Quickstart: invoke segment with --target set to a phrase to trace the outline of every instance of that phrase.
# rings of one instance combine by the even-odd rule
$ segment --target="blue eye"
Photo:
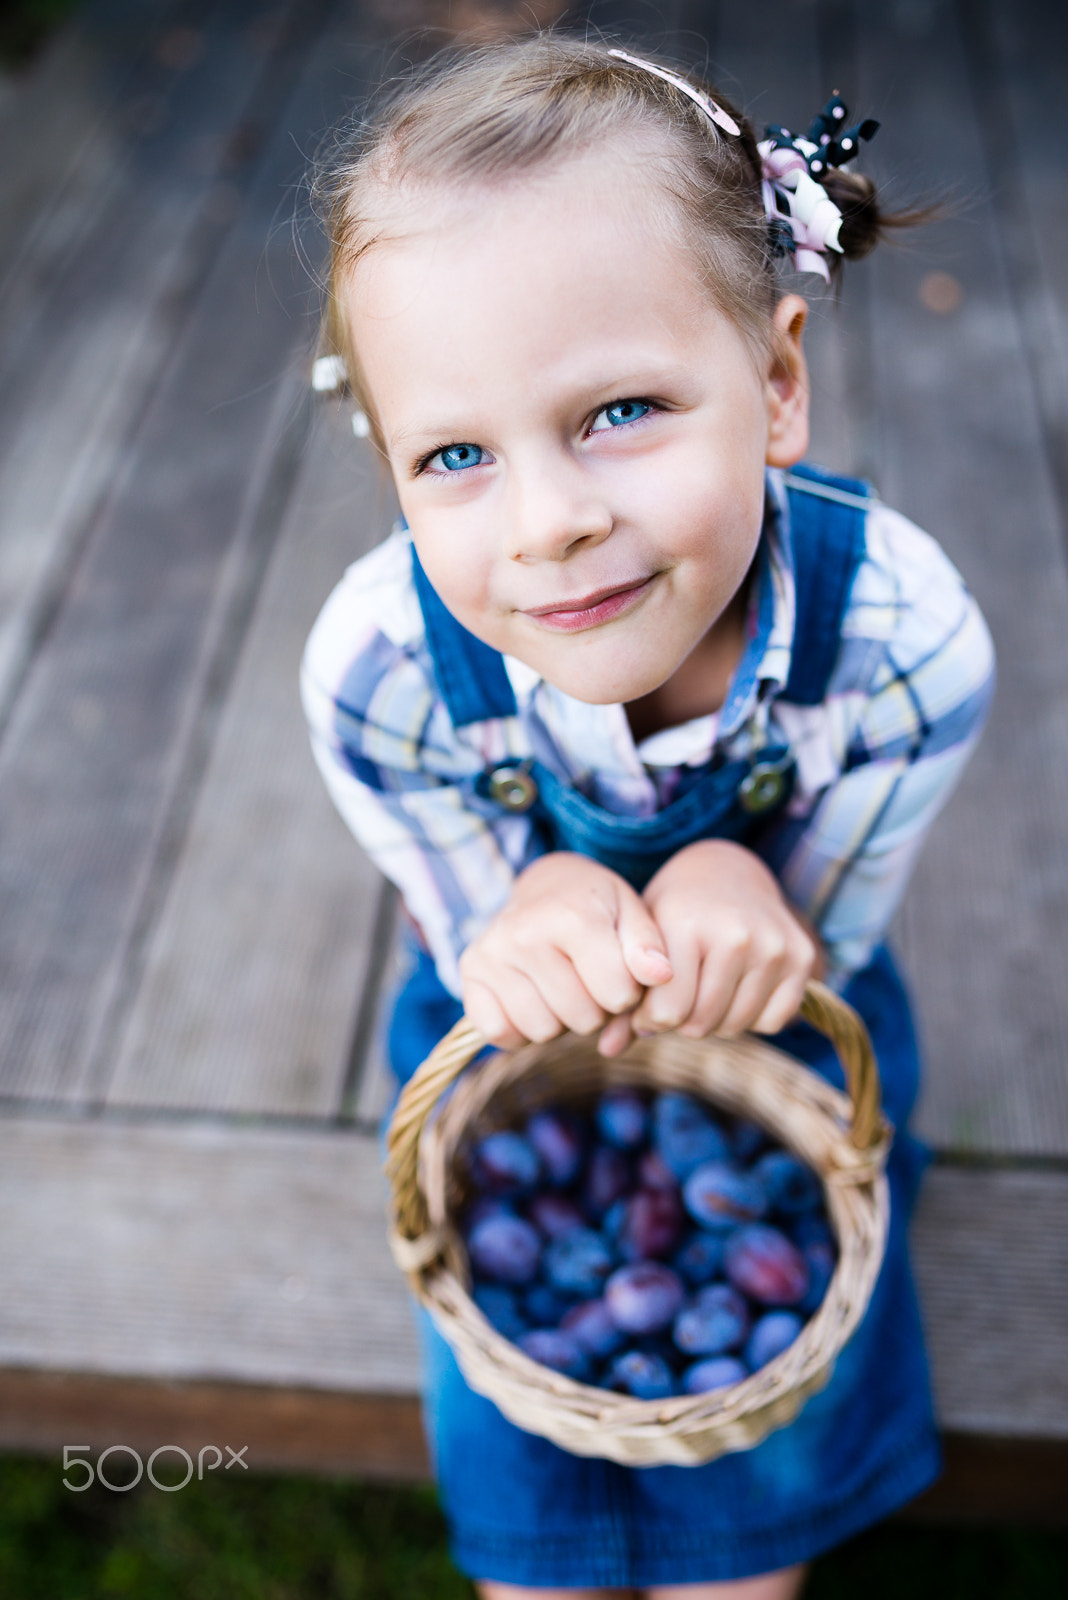
[[[608,428],[614,428],[639,420],[650,412],[651,407],[647,402],[635,399],[628,399],[612,403],[599,412],[591,427],[591,431],[603,431]]]
[[[450,472],[460,471],[481,464],[484,458],[484,453],[481,447],[468,443],[451,445],[441,450],[425,464],[433,470],[444,470]]]

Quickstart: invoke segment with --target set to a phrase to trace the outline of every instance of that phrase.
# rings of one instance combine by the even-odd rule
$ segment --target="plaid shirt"
[[[333,799],[360,844],[398,888],[433,954],[442,982],[459,996],[458,956],[507,901],[514,877],[539,852],[530,818],[506,814],[474,792],[478,775],[505,758],[536,758],[613,814],[646,817],[669,803],[681,772],[721,751],[729,760],[770,743],[789,743],[797,760],[797,781],[776,851],[776,869],[785,893],[814,923],[825,942],[832,981],[840,984],[870,959],[898,904],[926,831],[957,780],[982,727],[993,687],[993,649],[982,616],[955,569],[928,534],[876,501],[866,517],[866,547],[844,616],[841,651],[823,704],[802,708],[779,699],[789,673],[794,624],[794,592],[786,501],[780,474],[771,473],[759,575],[751,603],[748,641],[722,710],[634,743],[623,705],[588,705],[559,691],[520,661],[504,658],[519,714],[454,728],[438,689],[412,576],[409,534],[401,529],[349,569],[328,600],[308,640],[301,686],[315,757]]]

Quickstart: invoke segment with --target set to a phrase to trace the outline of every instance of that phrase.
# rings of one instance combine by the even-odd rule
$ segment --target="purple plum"
[[[537,1275],[541,1250],[541,1238],[531,1224],[514,1215],[500,1214],[484,1218],[472,1229],[467,1241],[470,1258],[476,1274],[500,1283],[519,1285],[531,1282]]]
[[[591,1229],[576,1230],[548,1243],[545,1252],[544,1269],[545,1277],[552,1288],[565,1295],[588,1298],[598,1295],[615,1264],[611,1250],[600,1234]]]
[[[538,1154],[529,1140],[519,1133],[505,1130],[490,1134],[477,1143],[471,1153],[470,1163],[473,1180],[478,1188],[488,1195],[506,1197],[518,1196],[531,1192],[538,1182],[541,1170]]]
[[[682,1390],[687,1396],[727,1387],[745,1380],[750,1375],[742,1362],[734,1358],[721,1356],[705,1358],[695,1363],[686,1370],[682,1380]]]
[[[795,1156],[786,1151],[776,1150],[763,1155],[752,1170],[763,1186],[771,1209],[787,1215],[796,1215],[818,1210],[823,1200],[821,1184],[815,1173]]]
[[[658,1262],[647,1261],[631,1264],[620,1268],[609,1277],[605,1286],[605,1300],[612,1319],[623,1332],[638,1335],[655,1334],[670,1326],[683,1303],[685,1293],[681,1279],[674,1271]]]
[[[722,1233],[714,1233],[704,1230],[694,1230],[672,1258],[671,1263],[675,1270],[692,1286],[707,1284],[721,1272],[724,1258],[725,1238]]]
[[[758,1221],[767,1210],[767,1198],[762,1183],[753,1174],[742,1172],[728,1163],[713,1160],[697,1167],[686,1180],[683,1189],[683,1198],[686,1209],[698,1224],[706,1228],[727,1230],[741,1223]]]
[[[653,1116],[654,1130],[653,1143],[658,1154],[681,1183],[703,1162],[726,1159],[729,1154],[728,1141],[707,1110],[697,1100],[686,1094],[672,1091],[659,1093],[654,1103]]]
[[[750,1370],[755,1371],[766,1365],[792,1344],[802,1330],[803,1322],[801,1317],[789,1310],[774,1310],[766,1313],[757,1320],[745,1345],[744,1358]]]
[[[612,1320],[603,1297],[582,1302],[571,1307],[562,1318],[559,1327],[572,1335],[583,1349],[592,1357],[603,1360],[619,1351],[625,1342],[625,1337]]]
[[[768,1140],[765,1130],[757,1123],[745,1118],[736,1118],[732,1123],[729,1136],[732,1154],[737,1161],[747,1164],[766,1147]]]
[[[586,1217],[575,1201],[565,1196],[551,1192],[534,1194],[525,1208],[530,1219],[548,1239],[555,1239],[587,1226]]]
[[[522,1334],[515,1343],[532,1359],[564,1375],[583,1382],[590,1376],[591,1366],[589,1358],[575,1339],[568,1333],[559,1329],[537,1328]]]
[[[742,1292],[761,1304],[769,1306],[792,1306],[801,1303],[808,1289],[810,1274],[806,1258],[780,1230],[763,1224],[752,1224],[736,1230],[727,1240],[724,1265],[727,1279]]]
[[[797,1308],[806,1316],[812,1315],[822,1304],[837,1264],[837,1253],[833,1245],[825,1242],[815,1241],[804,1246],[802,1252],[808,1265],[810,1277],[808,1289]]]
[[[632,1183],[632,1164],[624,1153],[605,1145],[597,1145],[592,1152],[587,1166],[583,1184],[582,1199],[589,1215],[599,1221],[615,1202],[627,1193]]]
[[[595,1111],[595,1123],[599,1137],[607,1144],[622,1151],[637,1150],[645,1142],[648,1128],[648,1106],[636,1090],[622,1087],[607,1090],[598,1101]]]
[[[538,1327],[554,1327],[559,1324],[564,1314],[572,1302],[564,1298],[547,1283],[535,1283],[524,1293],[522,1307],[529,1324]]]
[[[605,1221],[606,1228],[611,1228],[620,1256],[630,1262],[669,1256],[678,1245],[682,1234],[684,1219],[682,1207],[676,1190],[639,1190],[628,1199],[617,1203],[622,1210],[617,1219],[613,1214],[618,1210],[614,1206]]]
[[[675,1175],[655,1150],[647,1150],[641,1157],[639,1164],[639,1180],[641,1187],[654,1190],[678,1191],[678,1181]]]
[[[720,1355],[741,1345],[749,1331],[750,1317],[745,1300],[735,1289],[726,1284],[712,1284],[700,1290],[692,1302],[681,1309],[675,1319],[673,1334],[675,1345],[688,1355]]]
[[[585,1140],[582,1124],[573,1113],[544,1109],[535,1113],[527,1122],[526,1135],[540,1160],[545,1180],[552,1188],[565,1188],[576,1180],[583,1164]]]
[[[515,1294],[504,1285],[483,1283],[475,1285],[472,1295],[474,1302],[494,1328],[505,1338],[514,1342],[530,1327],[520,1310]]]
[[[628,1394],[640,1400],[655,1400],[667,1398],[675,1392],[675,1379],[667,1363],[659,1355],[637,1350],[630,1350],[614,1358],[602,1381],[603,1387]]]

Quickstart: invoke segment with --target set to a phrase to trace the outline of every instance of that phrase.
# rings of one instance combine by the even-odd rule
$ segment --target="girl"
[[[501,1047],[574,1029],[616,1054],[636,1035],[674,1027],[693,1037],[759,1029],[833,1076],[829,1051],[793,1020],[808,977],[824,973],[866,1017],[881,1063],[887,1112],[899,1129],[890,1166],[894,1224],[873,1304],[826,1391],[761,1446],[697,1468],[634,1469],[572,1456],[512,1426],[464,1384],[445,1344],[427,1329],[426,1415],[456,1559],[487,1596],[617,1593],[786,1599],[798,1592],[806,1560],[899,1506],[933,1480],[939,1457],[903,1234],[919,1161],[903,1132],[918,1082],[908,1003],[882,938],[924,833],[965,763],[988,702],[993,663],[987,632],[958,575],[930,539],[855,483],[798,466],[808,443],[804,300],[779,285],[777,259],[824,274],[871,247],[884,225],[870,182],[842,169],[874,124],[848,129],[836,98],[801,140],[777,129],[759,146],[740,112],[663,65],[594,43],[542,38],[496,47],[418,76],[340,159],[327,189],[333,250],[327,329],[398,491],[405,523],[345,575],[308,642],[303,689],[317,761],[343,816],[403,896],[416,934],[413,972],[396,1008],[390,1054],[404,1080],[463,1009]]]

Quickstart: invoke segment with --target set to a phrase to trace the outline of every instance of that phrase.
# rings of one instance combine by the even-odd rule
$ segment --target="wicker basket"
[[[621,1056],[608,1061],[597,1054],[594,1039],[567,1034],[548,1044],[495,1054],[463,1077],[459,1075],[485,1042],[465,1019],[443,1039],[407,1084],[390,1124],[388,1170],[392,1185],[394,1257],[452,1349],[469,1384],[522,1429],[548,1438],[573,1454],[605,1457],[628,1465],[697,1465],[730,1451],[748,1449],[794,1418],[807,1398],[826,1385],[838,1354],[863,1316],[882,1261],[890,1206],[883,1170],[891,1133],[880,1112],[878,1076],[866,1028],[854,1011],[824,986],[813,983],[807,989],[802,1015],[833,1042],[845,1069],[849,1095],[843,1095],[792,1058],[756,1037],[694,1041],[672,1033],[636,1041]],[[452,1220],[465,1199],[463,1149],[493,1129],[516,1125],[541,1104],[590,1101],[609,1083],[684,1090],[762,1125],[820,1175],[840,1257],[822,1305],[788,1349],[742,1383],[691,1397],[643,1402],[569,1379],[530,1359],[494,1329],[470,1299],[467,1253]]]

